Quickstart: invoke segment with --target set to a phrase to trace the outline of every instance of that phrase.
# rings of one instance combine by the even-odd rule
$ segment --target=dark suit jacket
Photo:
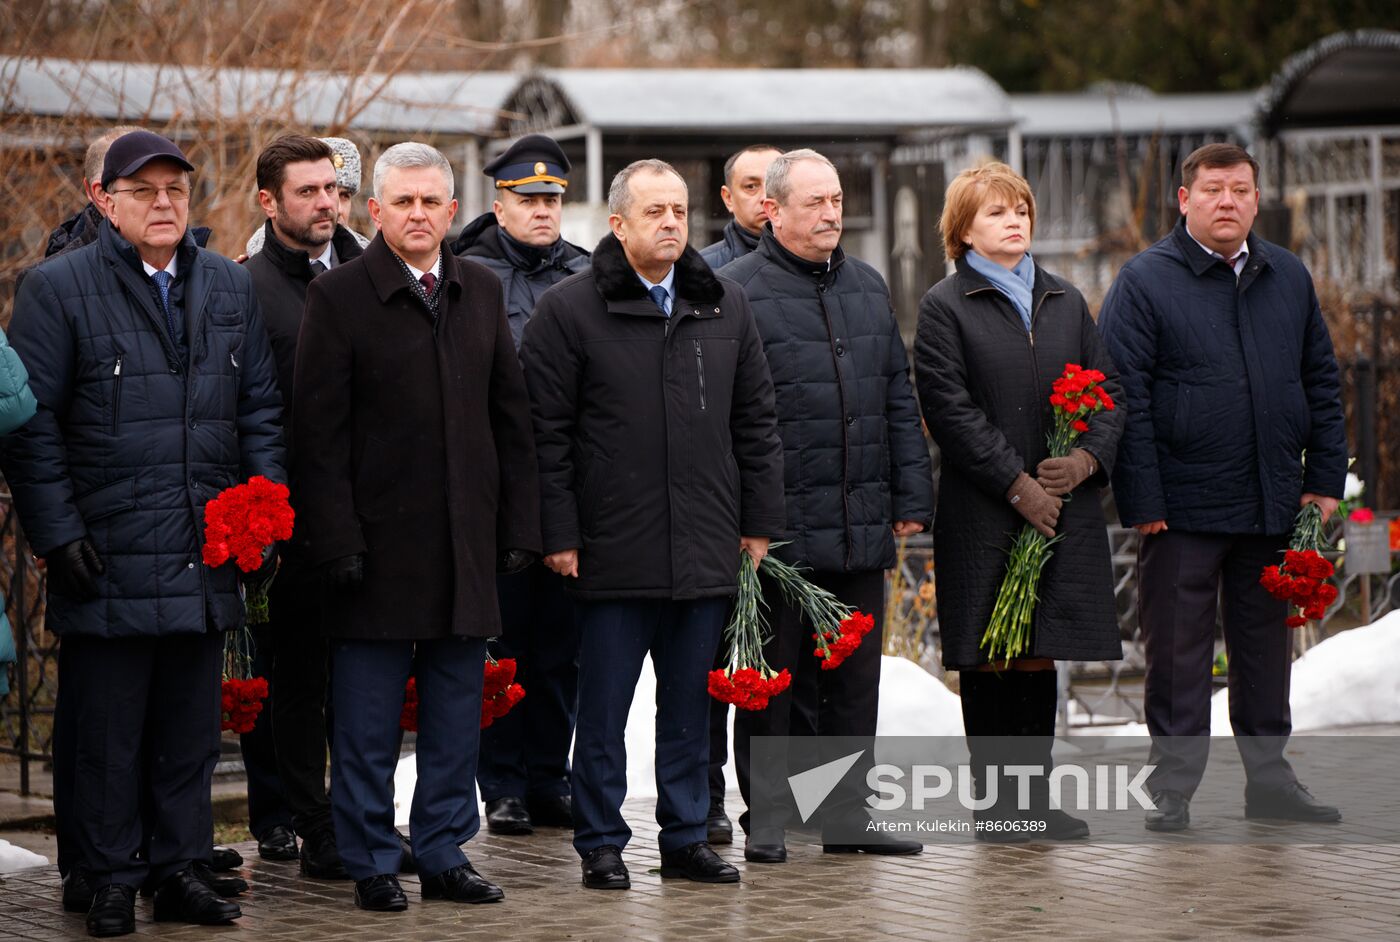
[[[500,633],[494,567],[500,548],[539,549],[537,469],[525,385],[505,316],[499,281],[482,266],[454,257],[444,245],[440,313],[435,323],[380,234],[361,256],[312,280],[296,356],[293,416],[295,503],[309,563],[316,565],[353,554],[366,553],[365,584],[336,594],[327,612],[326,630],[333,637],[421,640],[452,635],[490,637]]]

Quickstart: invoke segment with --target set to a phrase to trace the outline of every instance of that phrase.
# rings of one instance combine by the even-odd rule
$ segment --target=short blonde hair
[[[947,258],[958,259],[966,254],[968,247],[963,241],[979,210],[991,196],[999,197],[1013,207],[1023,201],[1027,204],[1030,227],[1027,244],[1034,235],[1036,211],[1035,198],[1027,181],[1006,164],[998,162],[987,162],[977,167],[963,171],[952,180],[947,189],[940,225]]]

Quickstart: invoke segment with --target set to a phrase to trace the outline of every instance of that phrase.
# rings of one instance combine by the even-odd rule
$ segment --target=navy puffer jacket
[[[872,267],[837,250],[828,266],[815,266],[784,250],[766,226],[757,250],[723,268],[722,275],[739,283],[749,299],[772,373],[784,458],[788,545],[775,550],[779,557],[823,572],[868,571],[888,569],[896,563],[892,523],[911,519],[929,527],[933,514],[931,462],[909,376],[909,363],[884,281]]]
[[[97,242],[43,263],[25,280],[15,305],[9,340],[30,369],[30,383],[40,407],[29,424],[4,440],[4,470],[28,539],[41,557],[89,534],[105,565],[96,601],[81,602],[50,591],[46,624],[56,632],[110,637],[163,635],[238,627],[244,616],[233,565],[210,570],[201,560],[204,505],[224,488],[258,474],[285,483],[280,401],[271,349],[248,273],[235,263],[198,247],[188,231],[177,253],[183,288],[186,342],[182,351],[172,344],[156,297],[132,247],[104,220]]]
[[[1284,534],[1291,529],[1303,492],[1342,497],[1348,455],[1337,362],[1309,273],[1293,253],[1252,235],[1248,239],[1249,254],[1238,282],[1231,268],[1199,247],[1180,222],[1170,234],[1125,264],[1104,302],[1099,324],[1112,357],[1121,372],[1127,421],[1113,478],[1115,500],[1125,526],[1165,519],[1171,529],[1196,532]]]

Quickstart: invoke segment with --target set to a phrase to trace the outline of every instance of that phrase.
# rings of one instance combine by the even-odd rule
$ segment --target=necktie
[[[429,297],[433,295],[436,283],[436,278],[430,271],[420,276],[419,281],[423,288],[425,295]]]
[[[661,286],[654,286],[649,289],[648,293],[651,298],[663,315],[669,316],[669,294],[665,288]]]
[[[324,263],[318,260],[313,260],[310,264],[310,269],[314,277],[326,271],[327,267]]]
[[[170,304],[170,292],[173,276],[167,271],[162,270],[154,273],[150,276],[158,288],[160,302],[166,320],[166,324],[172,343],[178,340],[173,314]]]

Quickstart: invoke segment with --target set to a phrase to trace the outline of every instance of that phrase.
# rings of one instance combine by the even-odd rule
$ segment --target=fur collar
[[[647,299],[646,289],[624,254],[623,247],[610,232],[598,244],[592,256],[592,268],[597,289],[604,299],[611,301]],[[724,287],[696,250],[688,245],[675,265],[676,274],[674,288],[677,297],[695,303],[716,303],[724,296]]]

